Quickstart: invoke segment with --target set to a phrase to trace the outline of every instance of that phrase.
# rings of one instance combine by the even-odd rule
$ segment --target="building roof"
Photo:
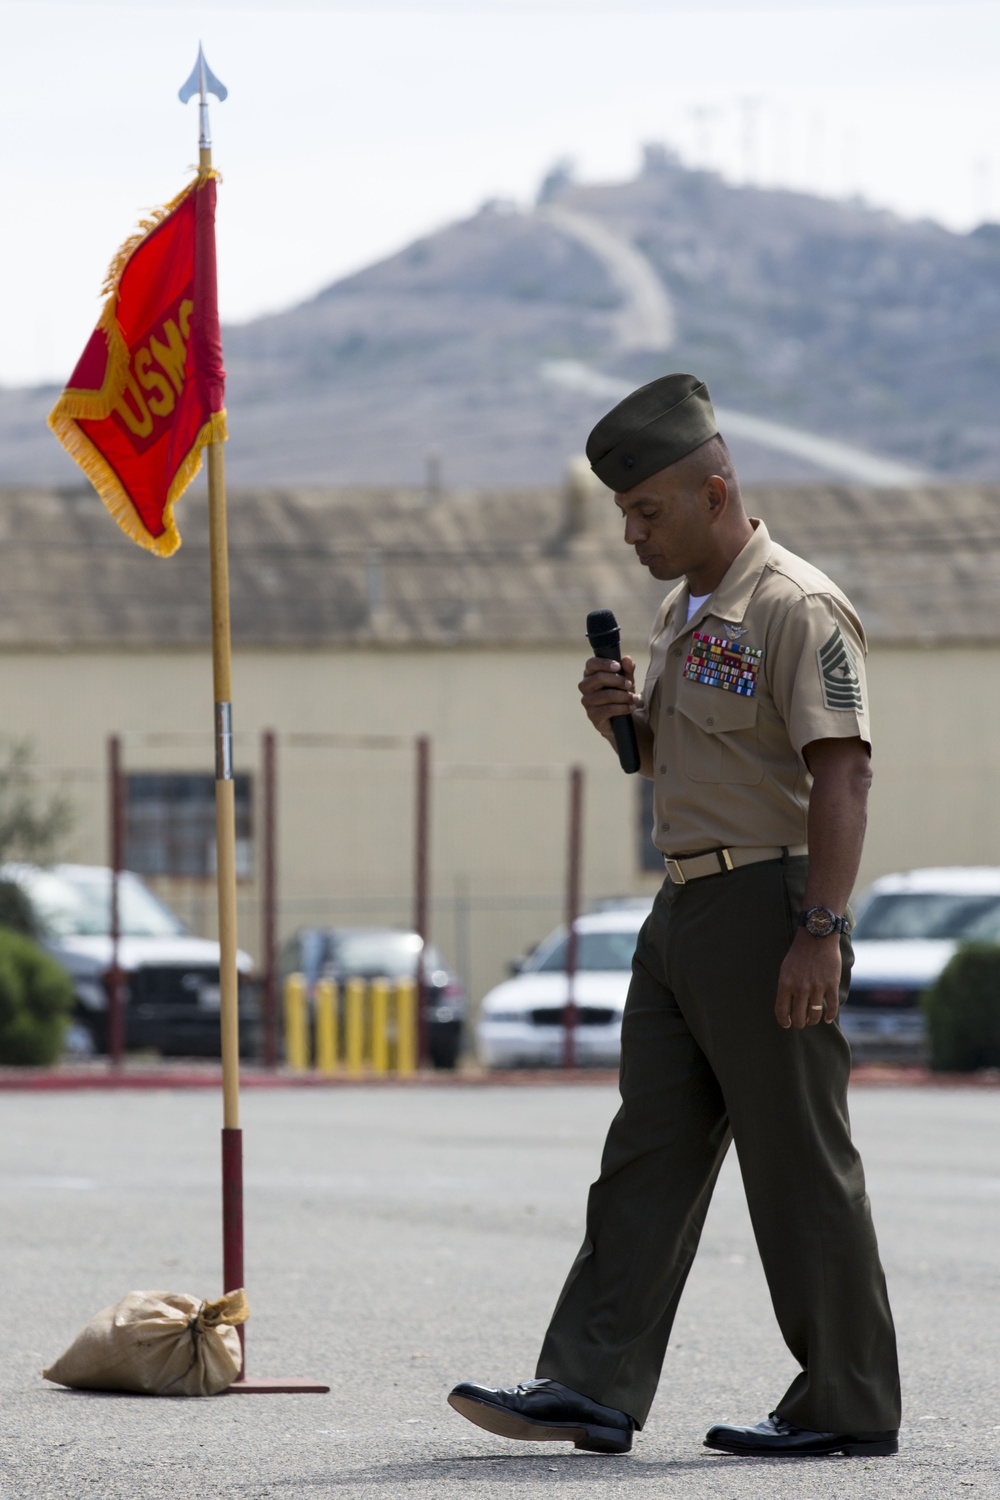
[[[620,522],[608,495],[578,474],[563,488],[448,493],[434,500],[416,489],[261,488],[233,490],[229,507],[233,634],[235,645],[277,648],[583,645],[586,612],[595,607],[614,609],[628,644],[640,650],[664,586],[648,578],[621,540]],[[966,486],[891,490],[829,485],[749,489],[748,509],[766,520],[774,538],[826,571],[851,596],[874,642],[899,644],[1000,641],[1000,486]],[[0,489],[0,649],[204,648],[209,635],[207,521],[204,493],[193,489],[177,508],[184,547],[170,560],[155,559],[125,540],[90,489]]]

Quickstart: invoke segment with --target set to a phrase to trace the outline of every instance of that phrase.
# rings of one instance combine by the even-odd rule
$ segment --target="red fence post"
[[[414,926],[422,941],[417,972],[418,1030],[418,1062],[420,1066],[426,1065],[428,1058],[427,982],[425,952],[429,937],[429,851],[431,742],[429,736],[421,735],[416,740],[415,833],[415,854],[414,889],[415,903]]]
[[[124,860],[124,781],[121,764],[121,738],[112,734],[108,740],[108,784],[111,881],[110,900],[110,923],[111,957],[107,976],[108,1006],[107,1044],[111,1067],[117,1069],[121,1067],[125,1048],[125,1021],[122,971],[120,965],[120,940],[121,932],[119,879]]]
[[[564,1013],[564,1067],[570,1069],[575,1066],[577,1013],[575,998],[578,940],[576,924],[580,906],[580,872],[582,849],[583,783],[584,773],[582,767],[574,766],[570,768],[566,917],[567,940],[566,957],[566,999]]]
[[[263,989],[263,1060],[266,1067],[275,1068],[278,1061],[277,907],[276,804],[276,734],[268,729],[262,737],[263,785],[263,866],[262,899]]]

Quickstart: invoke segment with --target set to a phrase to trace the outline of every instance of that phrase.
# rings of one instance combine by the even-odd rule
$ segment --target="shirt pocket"
[[[654,676],[651,671],[645,679],[642,692],[643,705],[641,715],[647,724],[654,725],[658,720],[661,685],[661,677],[659,673]]]
[[[685,777],[694,782],[754,785],[762,781],[764,771],[758,736],[758,699],[683,679],[679,686],[677,708],[681,716],[682,764]]]

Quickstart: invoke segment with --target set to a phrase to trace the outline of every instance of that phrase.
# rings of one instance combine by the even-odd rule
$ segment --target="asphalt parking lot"
[[[232,1396],[186,1401],[72,1393],[47,1385],[38,1374],[96,1310],[136,1287],[220,1294],[218,1154],[219,1100],[207,1092],[0,1094],[0,1240],[4,1265],[0,1489],[3,1500],[117,1500],[351,1496],[484,1500],[488,1497],[676,1497],[685,1500],[994,1496],[1000,1491],[1000,1408],[996,1402],[1000,1161],[1000,1090],[858,1088],[852,1103],[900,1334],[906,1416],[897,1459],[763,1462],[709,1454],[700,1444],[710,1422],[763,1417],[794,1373],[771,1316],[734,1161],[723,1172],[649,1423],[628,1458],[581,1455],[562,1445],[514,1445],[477,1430],[445,1406],[446,1391],[460,1377],[509,1382],[531,1375],[539,1338],[581,1232],[584,1196],[615,1101],[612,1088],[555,1086],[531,1088],[394,1088],[264,1091],[244,1095],[247,1198],[248,1367],[251,1374],[322,1376],[330,1395]]]

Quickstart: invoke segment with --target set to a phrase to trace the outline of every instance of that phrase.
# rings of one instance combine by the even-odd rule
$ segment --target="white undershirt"
[[[710,594],[706,594],[701,596],[689,596],[689,601],[686,620],[690,621],[697,612],[710,596]]]

